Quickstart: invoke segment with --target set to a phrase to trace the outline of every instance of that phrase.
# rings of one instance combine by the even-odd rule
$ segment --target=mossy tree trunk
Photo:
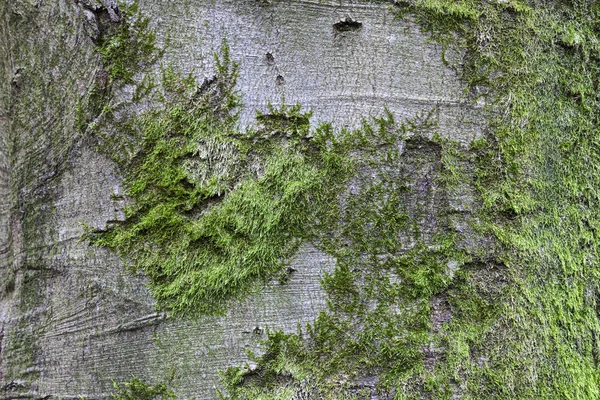
[[[589,2],[466,1],[226,0],[120,3],[109,0],[0,1],[0,399],[33,398],[94,399],[114,397],[113,381],[129,383],[117,398],[127,398],[127,390],[149,396],[213,399],[219,390],[234,398],[480,398],[598,398],[598,344],[595,192],[597,84],[597,5]]]

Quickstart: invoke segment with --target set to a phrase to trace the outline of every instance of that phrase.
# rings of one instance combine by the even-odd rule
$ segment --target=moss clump
[[[118,122],[132,147],[123,151],[122,142],[116,142],[121,151],[112,152],[124,171],[127,193],[135,202],[125,210],[126,220],[108,227],[106,232],[87,232],[93,243],[113,248],[129,261],[134,271],[143,271],[150,279],[150,287],[160,307],[180,316],[223,311],[229,299],[250,291],[255,283],[272,278],[279,272],[301,242],[314,236],[318,226],[324,225],[335,211],[335,198],[352,165],[347,158],[348,147],[333,136],[332,130],[326,125],[310,131],[308,114],[303,114],[298,107],[271,108],[268,114],[259,114],[262,128],[242,133],[235,128],[239,98],[234,89],[238,68],[230,59],[228,46],[224,44],[220,55],[216,59],[216,75],[199,86],[192,77],[181,77],[171,69],[163,70],[159,99],[161,106]]]
[[[117,24],[109,27],[102,32],[97,42],[98,50],[102,57],[104,67],[107,71],[112,81],[118,81],[122,84],[133,84],[135,74],[140,72],[152,65],[159,59],[161,52],[156,45],[156,34],[149,26],[149,18],[140,14],[138,5],[135,1],[130,4],[118,2],[121,21]]]
[[[357,166],[348,191],[342,196],[344,205],[330,235],[321,238],[317,245],[337,259],[336,269],[323,277],[322,284],[327,294],[327,307],[314,322],[295,334],[285,334],[280,331],[270,331],[263,354],[250,356],[258,365],[253,369],[241,367],[231,368],[222,374],[229,399],[265,398],[270,399],[298,397],[337,399],[370,398],[375,395],[392,396],[402,387],[415,391],[423,385],[428,361],[424,351],[434,342],[431,300],[449,291],[456,283],[455,271],[473,261],[474,256],[458,245],[458,236],[450,230],[447,200],[443,195],[449,184],[442,171],[444,162],[454,167],[453,173],[459,175],[463,168],[442,153],[451,151],[452,157],[459,158],[461,151],[455,144],[439,139],[435,134],[436,125],[429,112],[402,123],[396,123],[390,114],[363,127],[362,141],[356,144]],[[436,228],[426,229],[424,221],[435,224]]]
[[[360,199],[357,215],[349,202],[344,251],[333,251],[339,262],[334,274],[323,279],[330,305],[317,321],[300,334],[271,333],[255,369],[232,368],[223,375],[231,398],[279,398],[283,392],[318,398],[367,398],[376,394],[396,398],[592,399],[600,397],[599,382],[598,255],[598,190],[600,186],[597,112],[600,107],[597,80],[600,56],[598,42],[600,7],[596,2],[576,1],[535,2],[510,0],[497,2],[427,0],[396,2],[392,10],[399,18],[410,18],[444,47],[444,55],[459,54],[460,64],[451,64],[467,84],[467,96],[487,99],[490,132],[466,152],[442,142],[442,167],[439,181],[447,197],[473,180],[482,201],[472,228],[498,245],[488,245],[481,239],[475,248],[464,247],[465,238],[455,231],[427,238],[425,221],[411,205],[410,195],[397,202],[379,183],[364,191],[373,194]],[[407,185],[404,179],[388,175],[397,188],[404,182],[407,192],[418,196],[418,185]],[[418,242],[409,249],[401,245],[398,236]],[[451,227],[456,214],[446,207],[447,227]],[[391,215],[383,206],[392,200]]]
[[[308,240],[329,245],[330,253],[342,242],[332,241],[337,229],[352,230],[341,225],[339,206],[349,178],[359,169],[372,169],[375,158],[385,156],[389,161],[398,159],[400,138],[429,131],[434,125],[427,114],[396,127],[391,114],[367,124],[360,130],[334,132],[330,125],[323,124],[311,129],[309,113],[302,113],[300,106],[270,106],[266,112],[256,115],[259,128],[242,132],[236,129],[239,95],[234,91],[239,67],[231,59],[228,46],[224,41],[220,54],[215,55],[215,76],[199,85],[192,76],[181,76],[169,67],[162,70],[161,82],[156,86],[142,79],[134,91],[146,93],[133,99],[151,101],[152,107],[147,111],[137,113],[131,109],[120,110],[122,115],[119,119],[109,118],[114,111],[109,103],[103,111],[108,126],[116,126],[121,133],[115,137],[109,129],[92,131],[99,143],[99,149],[112,157],[121,167],[128,196],[133,201],[125,210],[125,220],[111,222],[103,231],[87,229],[86,236],[93,244],[109,247],[120,253],[134,272],[142,272],[151,279],[149,285],[160,308],[180,316],[223,312],[230,300],[254,290],[257,284],[281,275],[286,263],[302,242]],[[387,206],[385,217],[405,225],[407,217],[393,215],[401,199],[395,194]],[[374,187],[364,196],[366,201],[387,195],[382,187]],[[438,279],[414,275],[414,279]]]
[[[88,232],[93,242],[118,250],[138,270],[147,273],[160,306],[178,314],[222,311],[230,298],[243,295],[256,283],[276,276],[302,240],[311,240],[339,260],[335,272],[322,278],[330,304],[315,322],[298,334],[271,333],[256,369],[232,368],[224,374],[226,387],[233,398],[280,398],[303,395],[325,398],[368,397],[374,390],[395,398],[599,398],[598,354],[600,326],[597,311],[599,266],[597,250],[600,173],[597,112],[600,108],[596,76],[600,76],[598,38],[600,5],[585,1],[534,2],[513,0],[496,2],[426,0],[396,2],[392,10],[400,18],[411,18],[448,52],[460,53],[461,64],[453,65],[467,84],[469,97],[484,96],[489,106],[489,134],[466,150],[431,137],[434,129],[427,117],[397,126],[389,115],[354,132],[334,132],[325,124],[311,130],[308,115],[288,106],[257,116],[263,128],[243,133],[234,129],[239,100],[234,91],[236,68],[225,46],[214,79],[199,85],[166,69],[154,110],[138,115],[130,113],[117,123],[124,133],[114,149],[125,176],[128,195],[135,201],[127,210],[127,219],[99,232]],[[491,237],[496,246],[481,243],[470,247],[454,223],[461,218],[449,205],[449,198],[465,181],[473,181],[481,198],[475,228],[481,237]]]
[[[174,392],[169,387],[169,383],[172,378],[166,382],[161,382],[154,385],[148,384],[136,377],[133,377],[130,381],[122,383],[114,383],[115,392],[112,396],[112,400],[157,400],[161,399],[163,400],[176,399]]]
[[[599,268],[594,244],[598,238],[596,230],[598,201],[594,193],[600,185],[598,177],[597,132],[598,89],[596,79],[599,70],[598,21],[600,9],[597,4],[583,1],[553,2],[514,1],[482,3],[474,1],[450,2],[430,0],[404,3],[395,9],[401,16],[408,16],[449,49],[465,51],[464,66],[460,72],[472,93],[488,92],[491,135],[472,146],[477,158],[477,184],[483,199],[484,210],[481,217],[485,229],[494,234],[504,249],[499,256],[504,265],[499,272],[508,283],[502,294],[494,303],[499,312],[476,330],[470,326],[477,316],[476,309],[459,315],[448,327],[449,344],[446,363],[437,371],[439,385],[436,393],[457,392],[473,398],[596,398],[600,396],[597,358],[599,326],[597,304]],[[450,304],[457,309],[468,310],[460,297]]]
[[[74,128],[76,132],[92,134],[103,134],[98,131],[99,126],[115,125],[115,111],[127,113],[128,107],[150,99],[155,88],[154,77],[148,72],[162,58],[163,50],[156,45],[156,34],[150,26],[150,19],[140,13],[138,4],[134,1],[129,3],[119,1],[114,16],[119,18],[118,23],[109,18],[109,13],[102,7],[98,13],[96,21],[99,25],[98,37],[93,40],[102,60],[103,69],[96,71],[94,82],[84,97],[79,100],[75,108]],[[128,85],[133,91],[131,101],[124,101],[114,105],[114,90]],[[104,139],[105,144],[109,136],[114,136],[115,151],[124,151],[127,140],[111,131]]]

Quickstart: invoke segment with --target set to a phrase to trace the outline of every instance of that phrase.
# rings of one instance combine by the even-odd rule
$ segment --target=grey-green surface
[[[285,285],[275,282],[231,308],[225,317],[208,317],[193,321],[170,321],[155,313],[153,302],[140,277],[131,277],[114,254],[77,241],[82,232],[80,222],[100,228],[121,216],[122,201],[112,199],[123,190],[114,165],[98,153],[74,129],[76,102],[90,88],[101,65],[84,25],[85,15],[75,1],[1,0],[0,5],[0,71],[0,271],[0,399],[53,397],[58,398],[107,398],[112,391],[112,380],[127,380],[133,374],[150,381],[162,380],[175,370],[173,386],[179,396],[206,399],[215,398],[219,369],[246,362],[245,349],[255,349],[267,326],[291,331],[312,320],[325,303],[319,281],[323,271],[332,269],[334,261],[310,245],[304,246],[292,263],[297,271]],[[251,124],[256,109],[265,111],[267,102],[300,102],[305,109],[314,109],[313,121],[330,121],[337,126],[358,127],[362,117],[381,113],[386,106],[400,119],[437,107],[440,135],[467,144],[482,133],[482,111],[465,100],[455,73],[443,65],[439,51],[414,25],[392,20],[386,6],[362,2],[274,1],[270,4],[253,0],[177,2],[152,0],[141,2],[142,12],[149,16],[161,42],[171,38],[163,61],[201,76],[211,76],[213,51],[227,37],[234,58],[242,64],[238,87],[244,98],[241,126]],[[335,33],[332,25],[347,15],[364,23],[358,32]],[[272,53],[275,62],[267,62],[266,52]],[[277,75],[282,75],[285,83],[277,85]]]

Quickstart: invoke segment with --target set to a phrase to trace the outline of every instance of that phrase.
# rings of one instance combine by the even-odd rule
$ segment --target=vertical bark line
[[[2,328],[0,328],[0,382],[3,382],[3,375],[4,377],[2,366],[3,366],[2,357],[3,349],[4,329],[4,323],[2,323]]]
[[[0,144],[0,391],[5,385],[5,349],[6,345],[5,330],[11,307],[6,297],[14,288],[14,278],[12,262],[12,235],[14,202],[13,181],[11,177],[10,127],[12,86],[15,70],[13,58],[13,42],[10,30],[9,15],[9,1],[0,1]]]

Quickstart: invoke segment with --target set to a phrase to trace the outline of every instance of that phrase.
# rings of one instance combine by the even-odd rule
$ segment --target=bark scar
[[[349,16],[346,16],[346,17],[333,25],[334,29],[340,32],[355,31],[359,30],[362,26],[362,22],[355,20]]]

